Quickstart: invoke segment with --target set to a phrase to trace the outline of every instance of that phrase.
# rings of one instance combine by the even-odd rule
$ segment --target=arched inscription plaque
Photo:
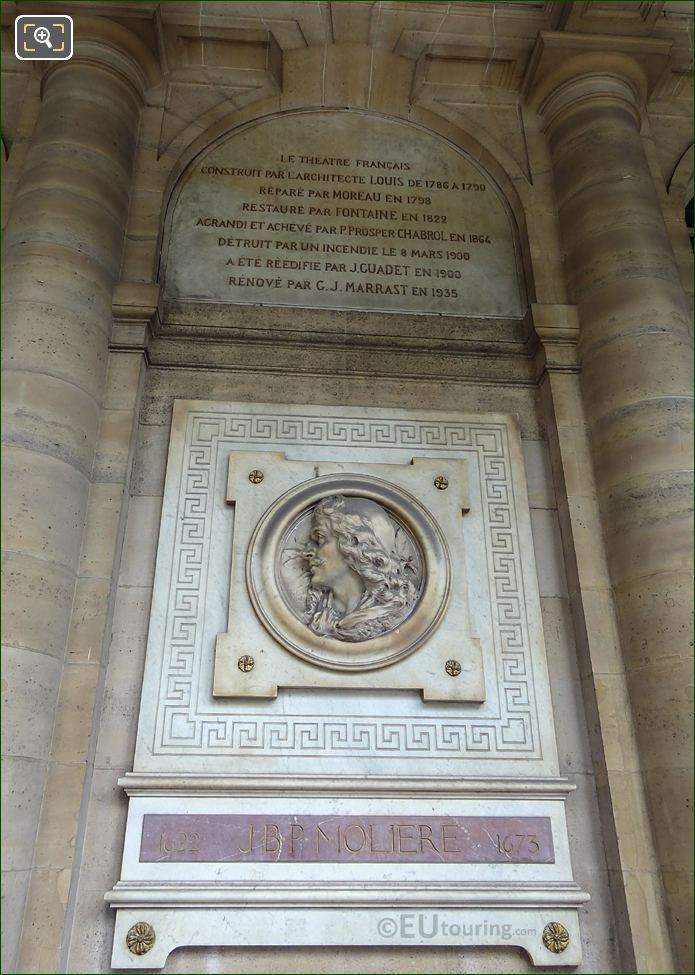
[[[165,233],[164,293],[169,300],[220,302],[468,316],[521,317],[522,309],[519,264],[513,220],[501,193],[485,171],[453,144],[419,125],[362,112],[332,110],[290,113],[253,122],[226,135],[196,157],[172,201]]]

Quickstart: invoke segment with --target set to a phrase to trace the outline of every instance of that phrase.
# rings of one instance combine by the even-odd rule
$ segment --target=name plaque
[[[143,819],[139,862],[354,862],[375,863],[392,862],[415,863],[555,863],[551,823],[548,817],[501,817],[479,816],[449,817],[332,816],[303,815],[146,814]]]
[[[475,162],[447,141],[421,127],[365,112],[315,111],[273,117],[231,132],[197,159],[180,190],[166,226],[164,294],[177,301],[204,301],[453,315],[520,317],[522,313],[518,252],[512,218],[498,188]]]

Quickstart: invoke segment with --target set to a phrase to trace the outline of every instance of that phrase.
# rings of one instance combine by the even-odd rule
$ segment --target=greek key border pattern
[[[511,485],[506,425],[499,422],[466,422],[302,416],[285,417],[269,414],[233,414],[193,411],[188,416],[174,551],[177,556],[169,597],[154,752],[161,754],[312,756],[362,753],[375,758],[439,756],[450,758],[534,758],[541,757],[519,544]],[[494,606],[493,625],[500,707],[498,718],[349,716],[332,717],[240,714],[202,713],[195,709],[202,652],[199,614],[204,606],[212,508],[210,487],[219,449],[271,447],[278,449],[297,443],[346,446],[380,446],[476,450],[479,455],[490,588]]]

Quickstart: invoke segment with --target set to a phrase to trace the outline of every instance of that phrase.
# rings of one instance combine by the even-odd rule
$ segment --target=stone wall
[[[593,897],[583,914],[584,971],[686,971],[689,854],[687,714],[688,600],[676,577],[689,566],[687,492],[690,381],[687,377],[692,256],[681,216],[692,186],[689,18],[674,4],[621,4],[625,14],[602,20],[588,5],[432,5],[416,12],[396,4],[256,4],[243,11],[185,4],[141,4],[136,14],[110,19],[94,4],[82,4],[75,60],[43,74],[7,57],[6,249],[6,437],[7,519],[3,633],[6,736],[5,971],[108,972],[114,919],[102,898],[118,879],[127,801],[116,780],[132,766],[172,403],[175,398],[350,405],[518,414],[522,434],[561,769],[578,787],[567,804],[576,879]],[[241,123],[298,108],[362,109],[416,123],[470,154],[502,190],[516,221],[530,305],[523,321],[215,305],[174,314],[159,297],[159,257],[166,204],[188,165],[213,140]],[[522,953],[484,950],[194,950],[172,954],[166,971],[449,971],[531,971]],[[4,33],[22,5],[5,4]]]

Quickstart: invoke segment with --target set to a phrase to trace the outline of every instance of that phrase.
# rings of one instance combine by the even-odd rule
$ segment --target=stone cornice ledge
[[[290,794],[324,796],[345,793],[355,797],[361,795],[407,796],[448,795],[499,797],[518,794],[522,798],[537,797],[563,799],[577,787],[564,777],[529,777],[510,780],[503,777],[469,778],[403,777],[372,776],[361,778],[349,776],[232,776],[208,774],[179,774],[132,772],[119,779],[118,784],[131,796],[163,794],[179,796],[208,795],[262,795],[269,796]]]
[[[110,906],[116,908],[159,908],[177,909],[211,906],[270,906],[281,908],[328,906],[338,907],[383,906],[385,902],[392,906],[418,905],[507,907],[514,908],[576,907],[588,901],[591,896],[574,883],[520,883],[511,890],[509,884],[496,886],[488,883],[434,883],[338,881],[334,883],[303,882],[263,884],[259,882],[223,883],[194,885],[180,882],[156,885],[121,881],[103,897]]]

